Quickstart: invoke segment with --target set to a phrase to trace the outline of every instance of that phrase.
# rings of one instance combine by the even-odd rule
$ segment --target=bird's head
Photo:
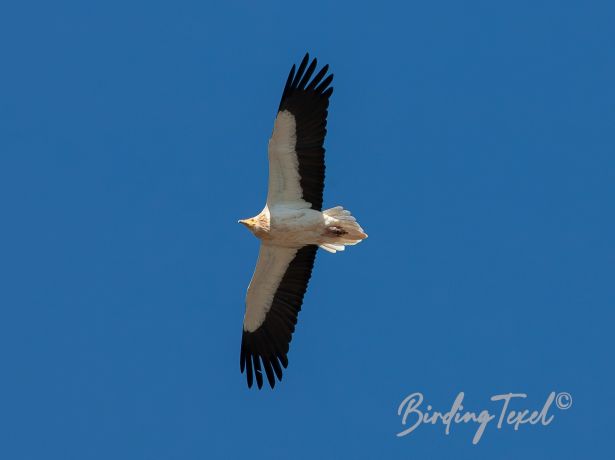
[[[247,227],[249,230],[254,231],[255,227],[256,227],[257,223],[255,218],[250,218],[246,219],[243,219],[238,221],[238,223],[240,223]]]
[[[248,228],[253,234],[259,238],[267,238],[269,230],[269,223],[267,214],[262,213],[257,216],[250,218],[237,221],[242,224]]]

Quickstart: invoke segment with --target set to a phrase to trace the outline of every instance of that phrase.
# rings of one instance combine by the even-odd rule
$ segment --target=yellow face
[[[247,219],[239,220],[238,223],[240,223],[244,225],[250,230],[252,231],[256,225],[257,224],[255,219],[253,218],[249,218]]]
[[[265,215],[261,213],[257,216],[250,218],[237,221],[242,224],[248,228],[255,236],[261,239],[269,239],[269,224]]]

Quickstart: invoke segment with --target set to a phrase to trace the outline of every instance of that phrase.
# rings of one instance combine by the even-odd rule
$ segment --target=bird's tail
[[[323,241],[320,245],[321,248],[329,252],[333,253],[344,250],[346,245],[354,245],[368,237],[356,220],[349,211],[340,206],[337,206],[323,211],[326,226]]]

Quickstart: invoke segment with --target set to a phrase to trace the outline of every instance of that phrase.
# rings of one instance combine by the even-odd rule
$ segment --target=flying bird
[[[263,386],[263,371],[272,389],[282,378],[282,368],[287,368],[289,347],[319,247],[331,253],[344,250],[345,245],[354,245],[368,237],[350,212],[339,206],[322,211],[325,170],[325,150],[323,146],[326,130],[329,101],[332,91],[333,74],[326,75],[330,67],[326,65],[315,74],[317,59],[310,60],[307,53],[297,69],[292,66],[284,88],[268,147],[269,169],[268,193],[265,207],[257,216],[239,221],[261,240],[257,264],[247,292],[240,356],[240,370],[246,372],[248,387],[252,387],[255,377],[258,388]]]

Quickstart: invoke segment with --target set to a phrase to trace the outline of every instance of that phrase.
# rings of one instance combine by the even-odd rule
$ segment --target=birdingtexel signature
[[[398,408],[397,414],[402,417],[401,422],[405,429],[398,433],[397,437],[403,437],[413,432],[422,424],[430,424],[434,425],[441,423],[445,428],[445,435],[450,434],[452,424],[469,423],[476,423],[478,426],[472,441],[473,444],[478,444],[482,437],[488,424],[497,417],[497,429],[501,429],[505,425],[512,426],[516,432],[521,425],[528,424],[533,425],[540,424],[547,427],[553,421],[554,415],[550,413],[554,401],[557,408],[561,410],[569,409],[572,405],[572,396],[564,391],[559,393],[551,392],[540,410],[533,410],[518,407],[518,400],[527,398],[527,394],[521,393],[508,393],[491,396],[490,400],[501,404],[497,411],[492,414],[486,409],[477,412],[465,410],[463,404],[464,392],[459,392],[448,412],[436,412],[429,403],[423,407],[424,397],[421,392],[415,392],[404,398]]]

